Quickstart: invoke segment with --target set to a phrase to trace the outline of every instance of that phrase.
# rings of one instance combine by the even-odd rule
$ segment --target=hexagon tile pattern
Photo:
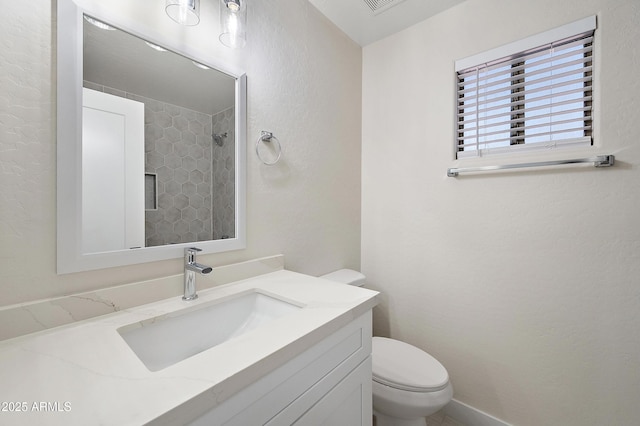
[[[146,246],[152,246],[235,237],[235,108],[230,108],[213,116],[108,87],[85,81],[85,87],[142,102],[145,106],[145,172],[155,174],[157,178],[157,209],[145,211],[145,232]],[[227,133],[222,148],[212,143],[212,132],[219,134]]]
[[[235,114],[235,110],[233,107],[212,116],[213,134],[222,134],[227,133],[227,137],[223,139],[223,146],[213,145],[213,239],[235,238]]]
[[[211,135],[212,125],[211,116],[198,112],[149,99],[143,98],[145,106],[145,149],[146,173],[156,173],[158,190],[158,210],[146,210],[145,233],[147,246],[151,246],[209,240],[213,238],[212,225],[212,139]]]

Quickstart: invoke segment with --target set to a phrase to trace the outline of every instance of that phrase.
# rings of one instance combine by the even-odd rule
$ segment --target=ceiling
[[[145,45],[141,40],[122,31],[104,31],[84,22],[84,79],[100,84],[209,114],[214,114],[234,104],[234,79],[213,70],[204,71],[193,66],[190,60],[170,52],[159,53]],[[364,46],[411,26],[460,3],[465,0],[308,0],[359,45]]]
[[[463,2],[465,0],[308,0],[313,5],[352,39],[361,46],[365,46],[402,30]]]
[[[221,112],[235,104],[235,78],[213,69],[204,70],[195,66],[192,60],[170,51],[160,52],[151,48],[142,40],[121,30],[104,30],[84,21],[83,62],[83,79],[94,83],[211,115]]]

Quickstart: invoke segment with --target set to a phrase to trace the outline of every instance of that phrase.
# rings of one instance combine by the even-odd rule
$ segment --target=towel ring
[[[271,133],[273,132],[262,131],[260,136],[256,142],[256,153],[261,162],[266,165],[269,166],[276,164],[280,160],[282,152],[281,144],[277,138]],[[276,157],[274,161],[270,162],[265,161],[261,155],[259,149],[259,145],[261,141],[267,143],[274,141],[274,147],[277,153]]]

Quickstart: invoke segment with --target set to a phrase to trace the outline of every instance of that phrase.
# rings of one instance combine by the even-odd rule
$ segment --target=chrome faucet
[[[185,248],[184,285],[184,293],[182,300],[188,301],[197,299],[198,296],[196,292],[196,273],[203,274],[208,274],[212,272],[212,268],[208,266],[196,263],[196,253],[203,250],[193,247],[190,248]]]

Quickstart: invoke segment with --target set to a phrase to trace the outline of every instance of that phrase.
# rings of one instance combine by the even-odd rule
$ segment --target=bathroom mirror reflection
[[[58,70],[58,272],[63,273],[181,257],[184,248],[196,242],[205,254],[244,248],[244,168],[246,104],[246,76],[196,54],[169,48],[170,39],[159,38],[157,29],[148,28],[149,38],[144,29],[133,17],[100,16],[105,9],[90,0],[59,0],[58,5],[58,63],[63,64]]]
[[[235,238],[235,78],[103,23],[85,14],[83,33],[83,250],[89,253],[229,238]],[[156,175],[155,185],[144,186],[145,175]],[[157,209],[144,209],[157,198]],[[144,112],[139,115],[129,110]]]

